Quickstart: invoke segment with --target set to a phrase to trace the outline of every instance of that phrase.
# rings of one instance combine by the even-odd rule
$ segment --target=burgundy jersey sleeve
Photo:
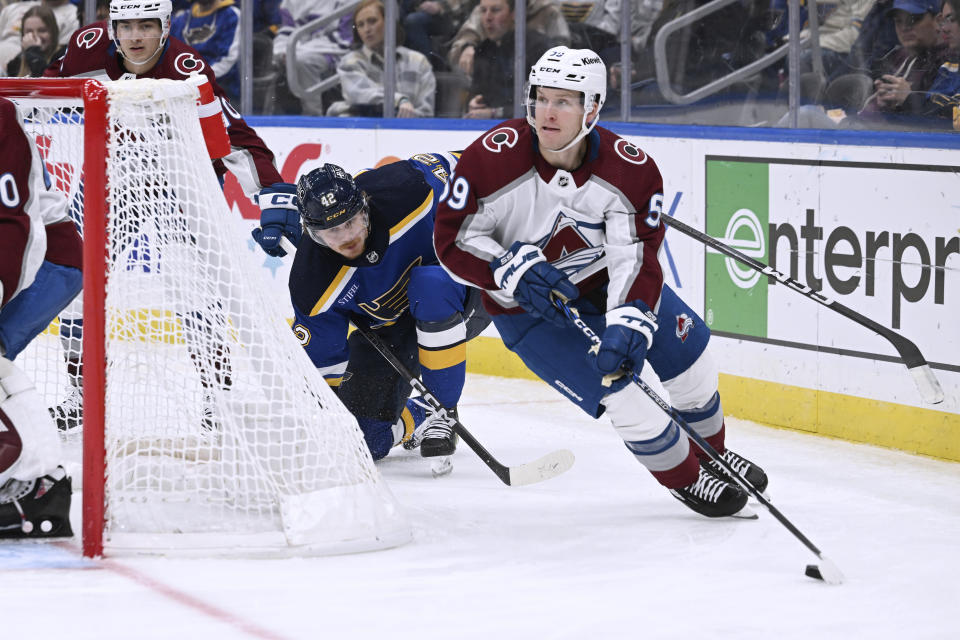
[[[77,30],[71,37],[68,43],[66,51],[62,57],[53,61],[44,72],[44,77],[65,77],[84,76],[105,79],[109,77],[114,80],[118,78],[109,74],[109,59],[113,56],[114,48],[107,34],[106,21],[100,21]],[[119,68],[114,61],[113,67],[119,72]]]
[[[451,180],[448,197],[438,206],[434,235],[435,249],[441,262],[457,279],[477,287],[489,290],[498,289],[489,262],[505,253],[512,241],[506,247],[496,239],[501,237],[502,218],[484,206],[485,200],[530,171],[532,166],[532,140],[525,120],[517,119],[504,122],[480,136],[463,153]]]
[[[193,74],[202,73],[209,79],[215,94],[221,102],[232,150],[230,155],[213,163],[219,176],[229,169],[237,178],[246,194],[251,197],[264,187],[283,181],[276,168],[274,155],[263,141],[229,102],[225,93],[217,82],[214,72],[195,49],[171,36],[166,43],[156,66],[147,73],[137,78],[160,78],[183,80]],[[65,55],[45,71],[45,76],[62,77],[83,76],[104,79],[118,80],[135,77],[121,67],[115,44],[107,36],[106,21],[101,21],[80,29],[72,36]]]
[[[608,291],[608,309],[637,300],[643,301],[651,310],[658,304],[663,283],[663,274],[659,259],[659,252],[664,238],[665,228],[662,222],[663,183],[661,174],[653,159],[633,144],[607,130],[600,128],[600,159],[594,171],[595,176],[607,183],[623,196],[623,207],[617,207],[605,212],[605,250],[609,280]]]
[[[6,99],[0,98],[0,164],[0,280],[3,284],[0,305],[5,304],[14,296],[32,283],[38,269],[45,259],[52,259],[47,229],[53,229],[57,240],[52,251],[58,263],[79,267],[81,251],[79,237],[66,212],[66,197],[48,186],[39,153],[22,128],[21,119],[13,103]]]
[[[253,129],[246,123],[241,115],[230,103],[225,93],[217,82],[213,70],[196,50],[171,36],[160,63],[154,68],[155,77],[182,80],[196,73],[203,73],[209,79],[227,120],[227,129],[232,149],[231,155],[215,163],[220,176],[224,171],[224,165],[236,176],[247,196],[251,197],[264,187],[283,181],[276,167],[274,155]]]

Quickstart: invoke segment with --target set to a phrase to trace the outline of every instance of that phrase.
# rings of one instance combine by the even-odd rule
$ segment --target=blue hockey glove
[[[580,296],[577,287],[569,281],[564,273],[548,262],[542,252],[537,246],[519,242],[514,243],[507,253],[490,263],[494,278],[501,290],[510,295],[527,313],[560,326],[566,326],[567,322],[564,316],[552,303],[551,294],[555,294],[566,300],[571,300]]]
[[[612,309],[606,313],[606,328],[602,336],[602,342],[595,360],[595,366],[600,373],[606,375],[613,374],[623,369],[640,372],[658,326],[654,316],[643,302],[637,301]]]
[[[281,236],[286,236],[295,246],[299,244],[302,232],[295,185],[288,183],[276,183],[271,186],[263,188],[253,199],[261,208],[260,226],[252,231],[252,236],[269,256],[282,257],[287,253],[280,245]]]

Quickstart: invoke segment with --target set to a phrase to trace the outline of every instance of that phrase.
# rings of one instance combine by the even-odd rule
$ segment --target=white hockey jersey
[[[589,147],[582,165],[571,173],[547,164],[537,149],[535,136],[524,118],[506,121],[478,138],[463,152],[447,197],[438,208],[434,239],[438,258],[455,279],[485,290],[485,306],[492,315],[521,311],[514,300],[496,286],[489,263],[504,254],[515,241],[538,245],[551,263],[564,271],[579,288],[582,295],[607,285],[607,309],[640,299],[653,311],[657,308],[664,279],[658,256],[665,230],[660,220],[663,197],[662,177],[654,161],[635,145],[598,126],[587,138]]]

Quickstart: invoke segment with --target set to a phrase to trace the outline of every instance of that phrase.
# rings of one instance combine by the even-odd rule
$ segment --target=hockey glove
[[[253,199],[261,208],[260,226],[252,231],[252,236],[269,256],[282,257],[287,253],[280,245],[281,236],[286,236],[295,246],[299,244],[302,232],[295,185],[288,183],[276,183],[271,186],[263,188]]]
[[[640,372],[658,326],[654,316],[643,302],[636,301],[611,310],[606,313],[606,328],[602,336],[602,342],[595,360],[595,366],[600,373],[606,375],[615,374],[623,369]]]
[[[579,297],[578,288],[569,281],[564,273],[548,262],[542,252],[537,246],[517,241],[507,253],[491,262],[491,268],[496,282],[500,289],[509,295],[528,313],[537,318],[541,318],[561,327],[567,324],[566,319],[552,303],[551,295],[555,294],[567,301]]]

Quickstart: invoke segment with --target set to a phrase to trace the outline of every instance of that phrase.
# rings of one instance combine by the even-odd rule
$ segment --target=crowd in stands
[[[801,127],[960,129],[960,48],[954,0],[820,0],[815,16],[807,15],[807,2],[801,2]],[[228,95],[240,101],[240,17],[247,8],[254,12],[254,112],[338,116],[379,116],[383,115],[386,11],[381,0],[176,0],[170,34],[197,49],[211,66]],[[514,33],[517,26],[515,0],[397,0],[394,114],[398,117],[508,118],[514,114]],[[729,5],[676,32],[666,44],[671,90],[680,93],[697,89],[788,43],[787,0],[747,0]],[[527,65],[553,45],[591,48],[599,53],[609,69],[612,91],[620,91],[620,0],[526,0],[525,55]],[[37,76],[60,55],[71,34],[82,24],[82,5],[66,0],[0,0],[0,70],[11,76]],[[668,104],[658,83],[654,52],[654,36],[670,21],[704,4],[709,0],[631,0],[631,87],[633,108]],[[721,89],[712,100],[767,99],[785,109],[790,69],[785,58],[749,78]],[[809,39],[813,17],[818,24],[819,56],[815,56]],[[98,0],[98,19],[106,18],[109,0]],[[608,100],[608,109],[617,109],[616,100]]]

